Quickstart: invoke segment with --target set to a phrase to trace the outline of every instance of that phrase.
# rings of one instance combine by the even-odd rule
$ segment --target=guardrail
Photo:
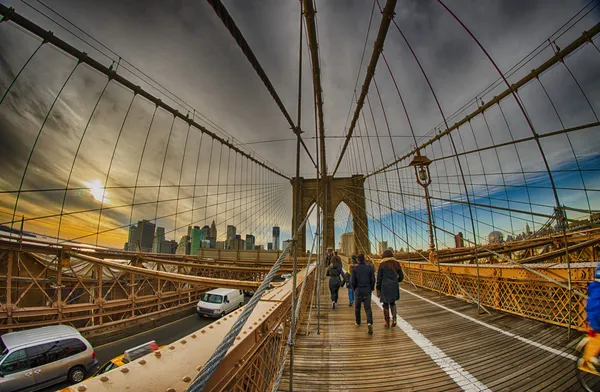
[[[206,387],[204,391],[245,391],[249,390],[268,391],[274,382],[283,356],[289,330],[293,283],[291,279],[264,294]],[[157,352],[150,354],[124,366],[63,390],[68,391],[122,391],[139,392],[152,390],[161,391],[185,391],[197,373],[201,370],[242,312],[242,308],[177,341]],[[304,269],[298,273],[296,289],[299,294],[304,277],[308,278],[303,294],[302,306],[298,322],[301,323],[309,304],[316,273],[315,265],[313,263],[308,270]]]

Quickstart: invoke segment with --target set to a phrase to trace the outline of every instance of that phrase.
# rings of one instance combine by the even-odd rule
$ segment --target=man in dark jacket
[[[390,309],[391,311],[391,326],[396,327],[397,311],[395,301],[399,300],[399,282],[403,281],[404,275],[401,267],[397,260],[393,257],[392,251],[387,250],[382,253],[382,260],[378,268],[377,281],[377,294],[383,304],[383,310],[385,323],[384,325],[385,329],[390,327]]]
[[[361,304],[364,304],[367,320],[368,332],[370,336],[373,332],[373,320],[371,308],[371,294],[375,287],[375,282],[374,269],[365,263],[365,258],[363,254],[359,254],[357,257],[358,263],[352,270],[351,279],[351,285],[355,295],[355,318],[357,326],[361,324]]]

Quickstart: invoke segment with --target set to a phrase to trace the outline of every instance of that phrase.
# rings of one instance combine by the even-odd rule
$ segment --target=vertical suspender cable
[[[294,343],[296,328],[296,311],[295,313],[297,298],[297,270],[298,240],[300,237],[298,234],[300,201],[300,171],[301,121],[302,66],[303,20],[302,8],[302,3],[300,3],[299,53],[298,86],[297,119],[297,123],[295,131],[297,137],[296,156],[296,168],[294,200],[295,200],[294,213],[295,213],[294,220],[295,224],[293,228],[296,240],[294,245],[293,266],[293,283],[291,315],[291,331],[288,343],[290,350],[289,381],[289,391],[293,392],[294,358]],[[308,266],[306,271],[308,272]]]

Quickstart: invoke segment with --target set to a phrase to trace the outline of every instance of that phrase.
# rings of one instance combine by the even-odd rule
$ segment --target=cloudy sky
[[[2,222],[10,221],[22,177],[24,190],[64,188],[68,178],[72,187],[148,185],[150,189],[108,189],[104,196],[106,206],[133,203],[146,205],[105,210],[101,229],[126,225],[130,221],[167,215],[171,212],[194,210],[198,204],[222,205],[220,212],[181,213],[180,222],[162,222],[177,240],[184,222],[204,224],[216,215],[220,226],[232,219],[245,232],[262,229],[265,242],[270,225],[277,224],[289,233],[291,194],[287,180],[249,167],[253,166],[211,143],[179,121],[128,91],[87,66],[77,66],[76,61],[46,44],[34,56],[0,106],[1,211]],[[234,138],[289,177],[295,172],[295,144],[292,131],[258,77],[210,6],[202,1],[106,1],[76,0],[0,1],[109,67],[120,56],[128,62],[117,69],[121,74],[225,138]],[[375,77],[380,95],[372,85],[355,136],[382,136],[354,138],[337,175],[369,173],[411,150],[415,145],[392,76],[397,84],[419,142],[423,142],[443,121],[429,87],[399,31],[391,25],[384,49],[392,74],[380,59]],[[434,0],[402,0],[397,3],[395,19],[422,66],[450,124],[475,109],[474,96],[487,102],[506,87],[500,85],[484,94],[480,93],[499,78],[496,71],[464,29]],[[327,162],[330,173],[335,165],[354,104],[353,93],[357,79],[359,92],[381,18],[377,3],[370,1],[321,1],[316,3],[323,88]],[[583,1],[538,0],[472,1],[445,1],[480,41],[504,73],[551,37],[563,48],[600,20],[596,2],[586,8],[571,28],[552,35],[589,2]],[[519,95],[538,134],[595,122],[600,111],[599,51],[589,44],[566,60],[567,67],[558,65],[520,91]],[[297,108],[299,2],[293,1],[229,2],[225,4],[294,119]],[[545,186],[548,180],[539,150],[532,142],[461,157],[470,196],[484,204],[509,205],[501,200],[523,202],[509,207],[531,211],[533,197],[547,214],[556,201],[549,190],[524,187],[536,181]],[[598,127],[542,140],[542,145],[552,170],[590,168],[583,179],[564,176],[561,203],[584,209],[600,209],[593,189],[598,189]],[[423,209],[422,199],[376,196],[384,190],[421,195],[409,169],[369,178],[368,198],[387,207],[366,204],[372,219],[384,217],[380,225],[372,221],[370,229],[392,243],[390,226],[402,226],[404,217],[395,208],[419,217]],[[501,110],[493,108],[454,134],[458,151],[467,151],[532,135],[515,103],[506,99]],[[91,191],[21,192],[17,216],[37,217],[93,208],[98,202]],[[39,39],[7,22],[0,24],[0,97],[5,93],[17,73],[39,45]],[[441,159],[432,163],[433,193],[444,200],[465,197],[456,159]],[[54,235],[60,219],[70,239],[96,230],[98,211],[61,218],[38,219],[26,227]],[[303,73],[302,127],[311,155],[316,156],[311,72],[305,42]],[[438,225],[452,231],[473,231],[463,217],[469,211],[437,202]],[[524,228],[524,218],[484,216],[483,211],[476,218],[480,237],[495,228],[519,233]],[[511,84],[552,56],[552,48],[545,46],[508,78]],[[213,185],[220,181],[240,191],[238,196],[223,188],[196,201],[193,187],[180,187],[176,184]],[[453,153],[448,137],[425,151],[430,158],[443,158]],[[422,227],[414,220],[406,233],[394,227],[397,236],[414,237],[415,247],[422,247]],[[252,223],[251,215],[268,210],[247,211],[246,207],[262,201],[262,206],[274,205],[262,220]],[[126,230],[115,230],[100,240],[116,247],[126,236]],[[218,156],[231,176],[206,175],[210,162],[214,173]],[[25,177],[22,172],[42,122],[44,126]],[[300,175],[314,177],[314,170],[304,154]],[[164,187],[159,200],[176,200],[155,205],[159,180]],[[68,20],[102,43],[106,49],[68,24]],[[61,87],[65,86],[45,123],[45,116]],[[72,160],[87,124],[87,130],[74,165]],[[47,18],[51,18],[85,39],[87,43]],[[226,204],[214,194],[227,192]],[[338,213],[340,222],[346,227],[347,219]],[[177,101],[157,84],[177,95]],[[149,83],[140,71],[156,80]],[[260,189],[252,189],[250,182],[260,184]],[[366,40],[366,54],[359,69]]]

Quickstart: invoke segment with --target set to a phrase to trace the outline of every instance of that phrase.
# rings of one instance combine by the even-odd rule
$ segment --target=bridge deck
[[[295,350],[294,391],[359,390],[386,391],[418,391],[422,390],[455,391],[465,390],[522,391],[576,391],[580,389],[574,370],[574,361],[577,355],[574,349],[580,334],[574,330],[571,341],[567,341],[566,329],[502,313],[477,315],[477,307],[451,297],[440,297],[435,293],[424,290],[417,290],[403,283],[401,297],[398,306],[399,324],[394,330],[384,330],[382,312],[377,303],[372,301],[374,320],[374,335],[368,336],[363,312],[363,324],[359,327],[354,326],[354,309],[349,307],[346,289],[340,289],[340,304],[335,311],[331,310],[328,291],[321,294],[321,335],[316,334],[314,311],[309,332],[306,336],[306,324],[299,330]],[[288,390],[289,369],[286,368],[280,387],[281,391]]]

